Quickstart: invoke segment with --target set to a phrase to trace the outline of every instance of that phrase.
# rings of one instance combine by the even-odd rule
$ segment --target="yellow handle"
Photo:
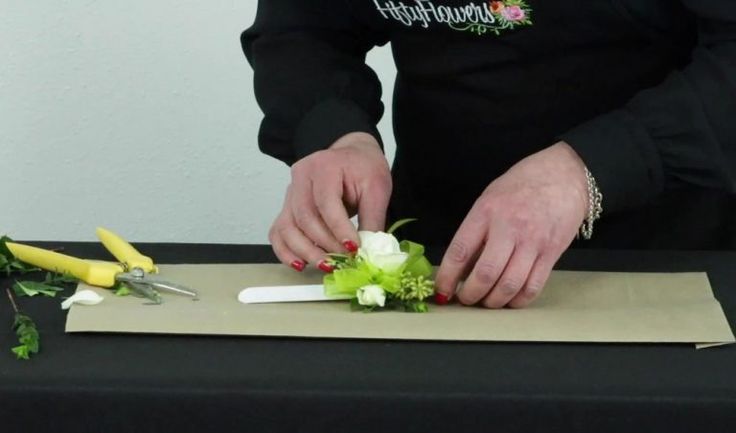
[[[70,274],[80,280],[92,285],[103,287],[112,287],[116,284],[115,276],[124,271],[120,265],[106,262],[95,262],[81,259],[47,250],[17,243],[7,242],[6,244],[10,251],[17,259],[49,271]]]
[[[143,255],[139,252],[129,243],[113,232],[100,227],[96,231],[98,237],[106,248],[112,253],[119,262],[126,264],[128,269],[139,268],[148,273],[157,273],[158,271],[151,258]]]

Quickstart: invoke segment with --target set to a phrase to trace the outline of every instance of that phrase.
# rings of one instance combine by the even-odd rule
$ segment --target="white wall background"
[[[219,243],[266,243],[269,224],[279,209],[289,174],[287,166],[258,152],[256,138],[261,115],[253,94],[251,70],[241,51],[238,34],[254,21],[257,0],[137,0],[115,1],[73,0],[0,0],[0,232],[25,240],[94,240],[94,228],[101,224],[134,241],[206,242]],[[380,126],[390,158],[394,149],[390,127],[390,96],[395,70],[387,47],[370,52],[369,61],[383,81],[387,112]]]

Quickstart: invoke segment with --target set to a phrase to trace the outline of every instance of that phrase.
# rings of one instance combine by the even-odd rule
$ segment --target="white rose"
[[[394,272],[400,268],[408,258],[408,253],[401,252],[399,242],[393,235],[383,232],[359,231],[359,235],[361,244],[357,255],[385,272]]]
[[[366,306],[373,306],[377,305],[384,308],[386,297],[385,292],[381,286],[377,285],[367,285],[362,287],[357,290],[357,297],[359,304]]]

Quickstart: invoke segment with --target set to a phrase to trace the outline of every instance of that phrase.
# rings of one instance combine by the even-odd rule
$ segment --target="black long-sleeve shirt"
[[[260,150],[289,164],[313,152],[327,147],[346,132],[363,131],[380,138],[375,126],[383,112],[380,81],[364,61],[367,50],[390,41],[398,71],[394,91],[394,126],[397,149],[393,170],[394,184],[390,217],[418,217],[420,222],[407,226],[407,235],[430,244],[446,244],[473,203],[487,185],[520,159],[564,139],[576,150],[595,177],[604,196],[602,219],[596,224],[592,246],[635,248],[736,248],[736,0],[508,0],[504,1],[434,0],[260,0],[256,22],[241,35],[244,51],[255,71],[255,94],[265,114],[259,135]]]

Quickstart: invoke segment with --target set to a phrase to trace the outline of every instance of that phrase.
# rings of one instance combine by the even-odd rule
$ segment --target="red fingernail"
[[[435,303],[439,305],[446,305],[449,301],[449,300],[448,296],[442,293],[436,293],[435,296]]]
[[[298,260],[293,260],[295,261],[291,262],[291,267],[295,269],[296,271],[301,272],[303,271],[306,265],[305,262]]]
[[[346,240],[342,242],[344,246],[349,252],[353,253],[357,251],[358,250],[358,246],[354,241],[350,240]]]
[[[334,271],[334,267],[326,262],[325,260],[321,260],[318,264],[318,268],[324,272],[326,273],[330,273]]]

